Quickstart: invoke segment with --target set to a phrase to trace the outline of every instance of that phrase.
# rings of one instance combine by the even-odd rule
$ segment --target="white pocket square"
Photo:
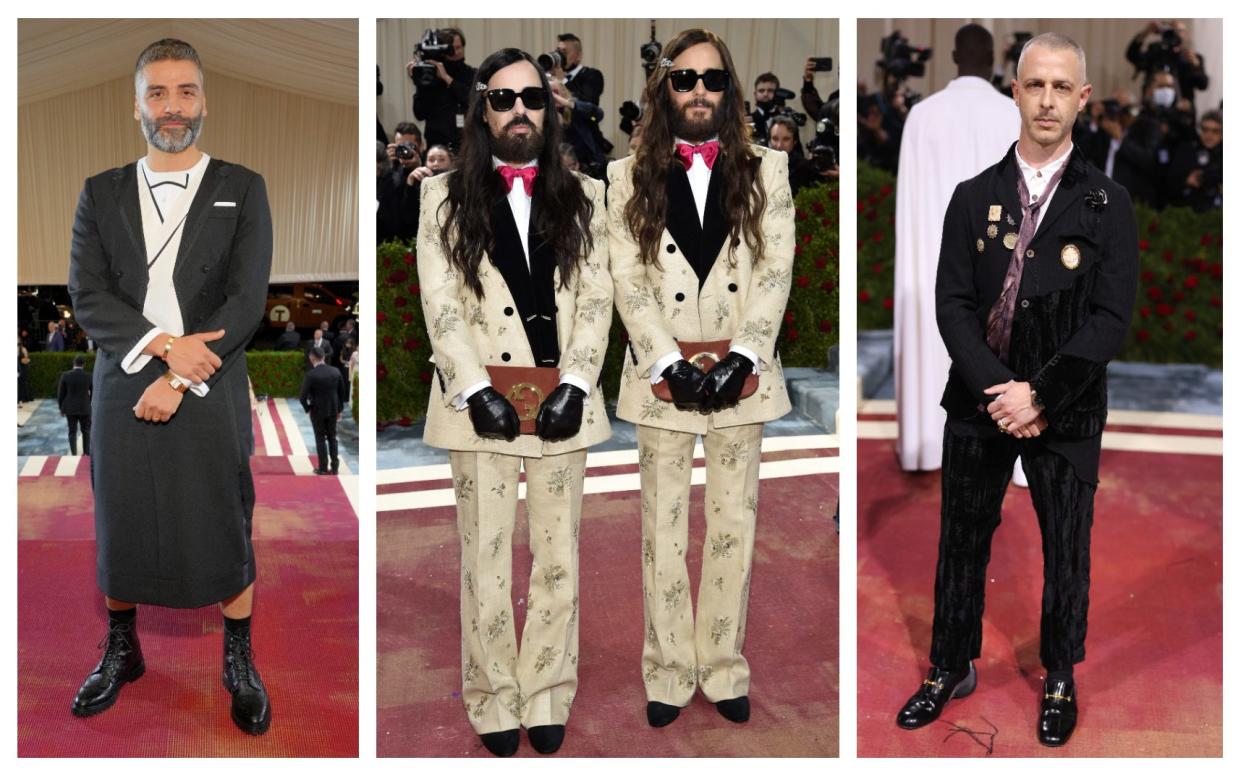
[[[214,203],[214,207],[235,207],[237,203],[230,201],[219,201]]]

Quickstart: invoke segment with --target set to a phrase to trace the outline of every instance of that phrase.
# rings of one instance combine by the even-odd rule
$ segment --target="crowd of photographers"
[[[377,126],[377,238],[380,243],[393,239],[411,240],[417,235],[421,181],[453,168],[475,71],[466,61],[466,38],[458,28],[427,29],[404,73],[414,82],[413,117],[418,122],[400,122],[389,136],[380,122]],[[831,71],[832,58],[814,57],[806,61],[800,95],[782,87],[775,73],[762,73],[754,83],[753,101],[746,108],[753,127],[753,141],[788,153],[792,192],[838,178],[838,95],[833,92],[825,101],[814,84],[815,73]],[[632,153],[641,142],[642,107],[628,100],[619,109],[618,126],[629,138],[628,148],[618,149],[604,136],[605,114],[599,106],[604,89],[603,72],[584,64],[582,43],[578,36],[568,33],[558,36],[555,49],[536,57],[552,85],[554,105],[561,112],[564,135],[561,152],[570,168],[604,181],[608,161]],[[640,48],[640,60],[649,77],[659,58],[660,44],[653,37]],[[803,145],[800,132],[808,122],[816,129],[813,140]],[[803,113],[789,104],[799,98]],[[377,78],[377,93],[383,93],[382,78]]]
[[[1222,206],[1222,109],[1205,109],[1195,103],[1195,93],[1207,89],[1209,81],[1202,55],[1196,50],[1183,22],[1150,22],[1133,37],[1124,55],[1134,68],[1134,78],[1141,86],[1140,100],[1124,89],[1106,97],[1096,94],[1078,118],[1073,140],[1092,163],[1128,190],[1134,200],[1156,208],[1181,205],[1201,212]],[[914,46],[897,31],[882,40],[877,68],[882,77],[882,88],[869,94],[863,84],[858,84],[858,159],[896,174],[902,131],[907,114],[922,96],[905,86],[908,79],[925,76],[925,65],[933,51]],[[1006,73],[996,75],[993,80],[998,90],[1007,94],[1020,52],[1030,33],[1016,33],[1005,55]]]

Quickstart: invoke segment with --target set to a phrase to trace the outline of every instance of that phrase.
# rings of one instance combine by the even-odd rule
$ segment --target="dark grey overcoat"
[[[242,166],[211,159],[187,216],[173,276],[186,334],[225,329],[225,337],[208,345],[223,361],[204,398],[187,392],[176,415],[165,425],[136,420],[133,410],[144,390],[167,370],[163,360],[153,358],[139,374],[127,374],[120,365],[123,358],[153,326],[142,314],[149,279],[134,163],[88,178],[80,197],[73,229],[69,286],[76,318],[98,347],[93,389],[91,469],[95,500],[98,584],[106,595],[124,601],[178,607],[199,607],[237,595],[256,578],[250,529],[255,499],[249,460],[254,448],[244,349],[262,320],[271,265],[272,226],[263,178]]]

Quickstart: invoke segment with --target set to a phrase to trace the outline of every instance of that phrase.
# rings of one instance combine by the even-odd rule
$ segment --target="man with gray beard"
[[[189,43],[167,38],[147,46],[136,63],[134,115],[148,144],[145,158],[86,180],[73,226],[69,288],[77,319],[99,348],[93,377],[91,471],[94,492],[98,584],[105,597],[109,625],[102,658],[72,700],[72,713],[85,718],[112,707],[124,685],[143,676],[145,665],[136,631],[136,604],[191,608],[220,603],[224,622],[223,683],[231,695],[231,718],[242,731],[256,735],[267,731],[272,715],[267,693],[252,658],[250,624],[255,568],[250,529],[256,494],[248,460],[253,451],[245,347],[261,321],[271,266],[272,227],[263,178],[244,167],[211,158],[196,147],[207,112],[201,61]]]

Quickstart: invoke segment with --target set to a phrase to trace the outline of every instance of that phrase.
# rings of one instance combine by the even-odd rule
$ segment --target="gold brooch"
[[[1062,249],[1060,258],[1063,265],[1066,269],[1075,270],[1080,265],[1081,257],[1080,251],[1075,244],[1067,244]]]
[[[984,242],[980,237],[976,243],[977,251],[981,253],[984,252],[985,246]]]
[[[998,233],[998,229],[997,225],[993,223],[988,225],[986,232],[988,238],[993,239],[997,237]]]
[[[1004,235],[1003,242],[1005,248],[1009,250],[1014,249],[1018,241],[1018,235],[1013,232],[1009,232]]]
[[[1002,206],[997,204],[989,206],[988,217],[988,222],[996,222],[1000,221],[1002,213]]]

